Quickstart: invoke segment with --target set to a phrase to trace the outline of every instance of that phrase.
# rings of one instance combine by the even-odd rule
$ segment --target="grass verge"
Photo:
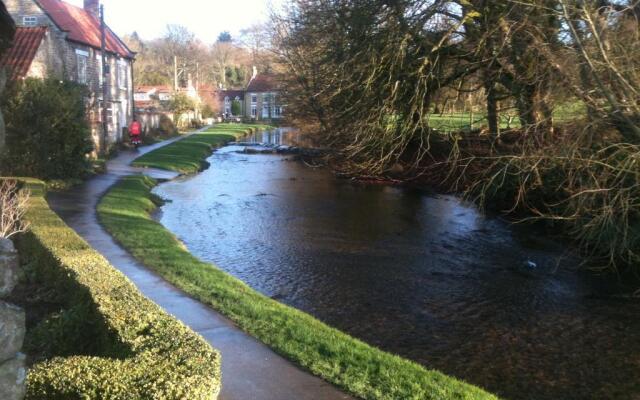
[[[130,176],[123,179],[105,195],[98,206],[99,219],[109,232],[136,258],[175,285],[199,300],[224,314],[237,323],[239,327],[268,345],[277,352],[326,380],[363,399],[496,399],[497,397],[471,385],[373,347],[325,324],[305,313],[268,298],[211,264],[202,262],[187,251],[182,243],[159,223],[153,220],[149,214],[157,207],[159,199],[150,192],[157,182],[150,178],[141,176]]]
[[[205,131],[193,135],[157,150],[150,152],[135,160],[131,165],[142,167],[150,167],[170,170],[182,173],[194,173],[203,169],[206,165],[205,159],[211,154],[211,149],[226,142],[231,141],[244,134],[250,133],[258,129],[263,129],[269,127],[265,125],[245,124],[217,124]]]
[[[17,246],[31,285],[40,289],[59,305],[27,332],[25,348],[37,353],[37,362],[29,369],[27,377],[27,399],[207,399],[215,398],[220,388],[220,356],[205,340],[143,296],[131,282],[62,221],[49,207],[44,197],[44,183],[30,179],[21,179],[32,191],[26,218],[31,223],[29,232],[18,238]]]

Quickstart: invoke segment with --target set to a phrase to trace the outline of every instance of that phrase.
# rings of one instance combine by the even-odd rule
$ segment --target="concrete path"
[[[156,178],[170,179],[178,174],[159,170],[135,168],[128,166],[134,159],[145,153],[173,142],[174,139],[154,145],[142,147],[137,151],[122,152],[119,156],[107,163],[108,173],[97,176],[81,185],[63,193],[52,193],[47,197],[51,207],[63,220],[117,268],[130,278],[143,294],[200,334],[222,354],[222,390],[219,398],[223,400],[277,400],[346,399],[352,398],[323,380],[304,371],[275,353],[266,346],[237,328],[234,323],[214,310],[191,298],[136,261],[129,253],[117,244],[98,222],[96,207],[99,200],[121,176],[143,173]]]

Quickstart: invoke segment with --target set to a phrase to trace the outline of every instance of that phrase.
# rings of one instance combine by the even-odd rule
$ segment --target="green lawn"
[[[436,371],[429,370],[415,363],[372,347],[339,331],[296,309],[282,304],[259,293],[214,265],[201,261],[192,255],[174,235],[149,216],[159,201],[150,191],[157,184],[153,179],[141,176],[130,176],[123,179],[107,193],[98,206],[99,219],[109,232],[140,261],[178,287],[232,319],[239,327],[268,345],[277,352],[326,380],[363,399],[496,399],[497,397],[482,390]],[[220,127],[208,133],[195,135],[187,147],[179,142],[148,154],[141,164],[179,170],[193,171],[200,164],[195,155],[207,156],[199,143],[220,143],[212,135],[234,135]]]
[[[211,154],[211,148],[233,140],[253,130],[269,128],[267,125],[243,124],[218,124],[201,133],[198,133],[172,144],[146,154],[134,161],[133,166],[150,167],[176,171],[182,173],[194,173],[199,171],[206,165],[204,160]]]
[[[469,130],[472,125],[474,129],[482,128],[487,126],[486,114],[480,113],[456,112],[458,113],[438,114],[429,114],[429,125],[431,128],[446,132]],[[553,110],[553,117],[554,123],[563,123],[586,116],[586,108],[583,103],[574,101],[565,103],[560,105]],[[519,128],[520,124],[517,114],[515,111],[500,113],[499,120],[500,129]]]

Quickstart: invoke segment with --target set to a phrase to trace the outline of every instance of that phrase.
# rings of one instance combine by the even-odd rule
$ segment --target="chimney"
[[[84,0],[84,10],[93,15],[97,18],[99,18],[99,12],[100,0]]]

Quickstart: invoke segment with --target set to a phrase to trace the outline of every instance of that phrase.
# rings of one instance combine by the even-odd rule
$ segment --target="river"
[[[613,296],[619,290],[613,278],[604,279],[578,269],[579,260],[559,241],[526,227],[516,228],[498,218],[482,216],[475,207],[452,196],[436,195],[413,189],[340,180],[324,169],[311,168],[287,154],[244,154],[245,146],[229,145],[215,152],[208,160],[212,167],[199,174],[160,184],[154,193],[168,200],[157,218],[181,239],[195,256],[213,263],[268,296],[309,313],[323,321],[380,348],[473,383],[508,399],[640,399],[640,301]],[[286,145],[294,134],[277,131],[248,139]]]

